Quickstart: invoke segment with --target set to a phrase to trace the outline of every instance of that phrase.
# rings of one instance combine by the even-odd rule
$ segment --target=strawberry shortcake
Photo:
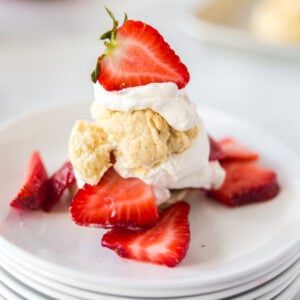
[[[94,84],[95,98],[91,106],[91,120],[79,120],[74,124],[69,141],[69,160],[49,178],[46,168],[38,151],[33,152],[29,164],[26,178],[15,198],[9,204],[16,209],[43,210],[48,213],[58,204],[67,190],[72,190],[72,202],[67,202],[72,220],[78,225],[103,228],[109,230],[102,236],[101,245],[114,251],[121,257],[173,267],[180,263],[187,253],[190,240],[189,210],[192,199],[186,200],[186,193],[191,189],[195,190],[193,200],[204,200],[206,195],[223,204],[231,207],[274,199],[280,190],[275,171],[258,166],[259,154],[231,138],[224,138],[218,141],[207,135],[206,129],[194,103],[188,97],[185,88],[189,81],[189,73],[186,67],[156,29],[140,21],[126,20],[119,26],[111,11],[107,10],[113,21],[113,28],[102,36],[107,50],[97,59],[96,67],[92,74]]]
[[[101,36],[107,49],[97,60],[96,67],[92,74],[95,98],[91,106],[91,121],[79,120],[74,124],[69,141],[69,153],[77,182],[78,190],[71,203],[70,212],[73,220],[77,225],[105,228],[110,230],[102,236],[102,245],[113,250],[122,257],[174,267],[185,257],[189,245],[190,233],[188,218],[189,203],[183,200],[185,193],[190,189],[204,190],[215,199],[227,205],[271,199],[278,191],[275,173],[265,169],[261,169],[251,162],[258,158],[257,154],[229,139],[218,143],[208,136],[203,122],[197,111],[196,106],[189,98],[185,89],[190,77],[187,68],[156,29],[140,21],[126,20],[120,26],[111,12],[107,10],[113,21],[113,28]],[[259,180],[238,179],[240,171],[246,173],[240,166],[246,162],[252,174],[260,174]],[[231,175],[228,160],[239,160],[236,174],[225,179],[225,168]],[[264,176],[271,172],[273,176]]]
[[[195,104],[190,101],[184,88],[189,81],[189,74],[187,69],[156,29],[139,21],[126,20],[119,28],[113,16],[114,24],[113,29],[104,35],[106,50],[102,56],[98,59],[96,69],[93,74],[95,99],[91,106],[92,122],[78,121],[72,131],[69,146],[70,157],[80,188],[85,183],[96,186],[110,166],[123,178],[138,178],[153,188],[157,206],[169,200],[172,192],[188,188],[204,188],[209,189],[219,187],[224,179],[224,172],[217,161],[209,161],[209,142],[205,127],[197,112]]]

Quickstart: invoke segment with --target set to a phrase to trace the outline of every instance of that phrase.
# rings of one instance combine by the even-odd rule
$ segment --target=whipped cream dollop
[[[95,100],[100,105],[110,110],[130,112],[136,110],[151,109],[161,115],[171,127],[181,131],[185,131],[198,125],[199,131],[197,137],[192,140],[190,147],[181,153],[169,155],[168,159],[157,166],[141,173],[137,173],[129,169],[125,161],[117,161],[114,165],[115,170],[124,178],[135,177],[139,178],[146,183],[153,186],[153,190],[155,195],[157,205],[164,203],[170,198],[170,189],[198,188],[211,189],[218,188],[222,183],[225,177],[225,172],[217,161],[209,162],[209,156],[210,148],[207,133],[203,122],[197,112],[196,105],[189,100],[185,90],[178,89],[177,85],[173,83],[155,83],[111,92],[107,91],[97,82],[94,86]],[[75,171],[78,186],[82,187],[84,183],[77,172]]]
[[[197,125],[198,121],[198,117],[195,105],[189,99],[185,90],[186,89],[178,89],[177,85],[173,82],[163,83],[153,83],[141,86],[130,88],[126,88],[119,91],[107,91],[97,82],[94,86],[94,92],[95,100],[101,105],[108,109],[116,111],[129,111],[150,109],[161,115],[171,127],[180,131],[185,131]]]

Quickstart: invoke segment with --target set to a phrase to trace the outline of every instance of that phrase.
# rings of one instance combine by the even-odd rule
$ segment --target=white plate
[[[82,298],[71,296],[66,293],[58,291],[45,285],[41,283],[36,282],[35,280],[30,277],[24,276],[22,268],[18,267],[12,267],[8,261],[2,260],[2,265],[7,277],[10,276],[14,286],[14,291],[19,293],[28,299],[40,299],[40,300],[49,298],[53,299],[78,300],[82,300]],[[44,295],[41,297],[37,297],[41,293]]]
[[[2,292],[3,296],[5,299],[14,300],[31,299],[29,300],[43,300],[45,299],[45,295],[43,295],[33,290],[25,285],[21,282],[17,280],[3,269],[4,268],[0,267],[0,291]]]
[[[298,275],[296,279],[282,292],[277,296],[273,299],[279,300],[283,300],[290,299],[299,300],[299,298],[295,299],[294,298],[298,293],[300,289],[300,275]]]
[[[267,300],[272,299],[279,294],[285,289],[296,279],[300,272],[300,260],[297,260],[293,265],[282,273],[272,280],[257,288],[247,292],[244,294],[237,296],[237,299],[242,300],[256,299],[263,300]],[[231,298],[235,300],[235,297]]]
[[[223,4],[227,1],[233,3],[228,5],[222,12],[217,7],[218,4],[213,4],[215,11],[218,9],[217,18],[218,19],[210,21],[203,18],[201,12],[206,9],[207,5],[210,5],[215,2],[210,0],[204,0],[200,2],[196,0],[190,8],[186,10],[178,24],[183,32],[196,39],[203,42],[207,42],[221,45],[264,53],[289,58],[300,59],[300,45],[284,42],[269,42],[257,37],[250,32],[247,22],[253,7],[260,0],[222,0]]]
[[[104,297],[102,293],[90,291],[85,288],[81,289],[77,286],[67,285],[62,279],[62,282],[58,281],[59,278],[55,277],[51,278],[49,271],[31,262],[24,261],[22,256],[18,256],[17,253],[11,252],[5,252],[5,249],[0,249],[0,259],[8,272],[15,271],[15,272],[20,280],[24,277],[27,282],[31,287],[44,292],[45,294],[45,290],[43,287],[49,288],[68,296],[78,297],[81,299],[98,300],[100,295]],[[258,277],[253,280],[241,285],[235,286],[221,291],[202,294],[195,296],[197,300],[211,300],[229,298],[251,290],[262,286],[283,273],[294,265],[300,256],[299,251],[296,251],[291,257],[287,257],[287,261],[282,261],[280,265],[270,272],[261,275],[257,274]],[[113,295],[105,295],[109,299],[114,299]],[[264,293],[265,289],[261,292]],[[32,280],[29,283],[28,280]]]
[[[18,282],[22,282],[23,288],[25,287],[34,295],[39,293],[43,293],[45,297],[49,297],[57,299],[74,300],[98,300],[101,296],[101,299],[115,300],[121,298],[110,295],[106,295],[85,290],[81,290],[77,288],[71,287],[65,284],[60,283],[40,275],[36,270],[30,270],[27,265],[25,267],[22,263],[22,261],[15,260],[13,257],[5,255],[0,250],[0,254],[1,264],[7,274],[8,274],[14,279],[14,283]],[[22,292],[22,290],[17,290],[18,286],[14,286],[16,292]],[[123,300],[129,299],[122,297]]]
[[[1,282],[0,283],[0,300],[4,300],[8,299],[13,300],[24,300],[20,296],[16,294]],[[0,272],[1,274],[1,270]]]
[[[154,297],[195,294],[209,290],[248,281],[254,274],[279,262],[294,249],[299,248],[300,236],[298,230],[300,223],[299,211],[300,207],[298,186],[300,181],[299,172],[299,162],[296,156],[278,141],[256,127],[230,115],[208,109],[201,109],[201,113],[205,118],[209,132],[216,136],[233,136],[257,150],[262,156],[260,163],[275,169],[278,173],[282,190],[279,196],[273,201],[233,209],[229,209],[199,194],[195,194],[189,199],[192,207],[190,218],[192,235],[190,248],[186,257],[180,265],[173,269],[121,259],[109,250],[99,246],[103,230],[79,227],[70,220],[66,206],[49,214],[41,212],[27,212],[11,209],[9,204],[23,179],[30,153],[36,149],[40,150],[50,170],[56,170],[67,158],[67,143],[71,127],[76,120],[87,116],[89,103],[84,103],[60,108],[40,113],[6,126],[0,130],[0,179],[2,184],[0,210],[0,247],[17,252],[29,261],[33,261],[70,281],[83,282],[104,292],[121,295]]]
[[[91,293],[87,291],[76,289],[71,291],[69,287],[65,285],[61,285],[61,289],[57,289],[57,285],[49,287],[49,281],[43,282],[38,274],[29,271],[22,266],[17,264],[12,260],[0,254],[1,259],[5,267],[6,271],[12,275],[16,282],[22,282],[22,285],[26,284],[34,296],[35,291],[42,292],[47,296],[61,299],[78,300],[76,299],[89,300],[98,300],[100,296],[101,299],[114,300],[120,299],[119,297],[115,297],[111,295],[107,295]],[[300,272],[300,261],[299,258],[296,262],[273,279],[248,291],[240,290],[240,293],[234,294],[230,294],[226,296],[215,293],[203,295],[197,295],[193,297],[188,297],[188,299],[208,300],[226,298],[244,300],[252,299],[269,300],[278,295],[294,282],[297,278]],[[128,298],[122,298],[123,299],[130,299]]]

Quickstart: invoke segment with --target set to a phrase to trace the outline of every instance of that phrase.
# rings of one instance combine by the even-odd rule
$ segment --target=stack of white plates
[[[235,117],[209,109],[202,109],[201,113],[205,118],[208,130],[214,136],[232,136],[256,150],[262,155],[259,163],[277,171],[282,191],[277,198],[268,202],[230,209],[196,192],[187,199],[191,205],[190,221],[191,225],[191,243],[186,257],[175,269],[121,259],[111,251],[99,245],[104,230],[77,226],[69,219],[68,204],[64,202],[51,213],[20,211],[9,207],[9,203],[22,181],[30,153],[36,149],[40,150],[49,170],[56,170],[66,159],[68,134],[75,120],[84,118],[83,112],[89,113],[87,105],[79,104],[47,111],[15,121],[0,130],[0,169],[1,191],[0,214],[0,295],[6,299],[45,299],[49,298],[64,299],[117,299],[121,298],[156,299],[172,298],[199,299],[292,299],[299,288],[300,276],[300,192],[300,164],[296,156],[279,142],[258,128]]]

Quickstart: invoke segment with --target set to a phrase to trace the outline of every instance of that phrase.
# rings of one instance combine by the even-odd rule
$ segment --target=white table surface
[[[140,19],[151,24],[158,29],[181,57],[182,61],[189,67],[191,79],[188,89],[191,98],[200,104],[231,112],[259,125],[279,138],[299,155],[300,151],[300,61],[202,44],[185,35],[178,25],[182,15],[191,4],[195,4],[196,0],[167,0],[163,1],[155,0],[148,1],[132,0],[94,0],[86,1],[73,0],[49,1],[2,0],[0,8],[0,125],[8,119],[30,111],[64,103],[83,100],[91,102],[93,98],[93,93],[90,74],[103,48],[97,39],[104,30],[111,28],[111,22],[104,10],[104,4],[110,8],[118,18],[122,20],[125,10],[131,19]]]

